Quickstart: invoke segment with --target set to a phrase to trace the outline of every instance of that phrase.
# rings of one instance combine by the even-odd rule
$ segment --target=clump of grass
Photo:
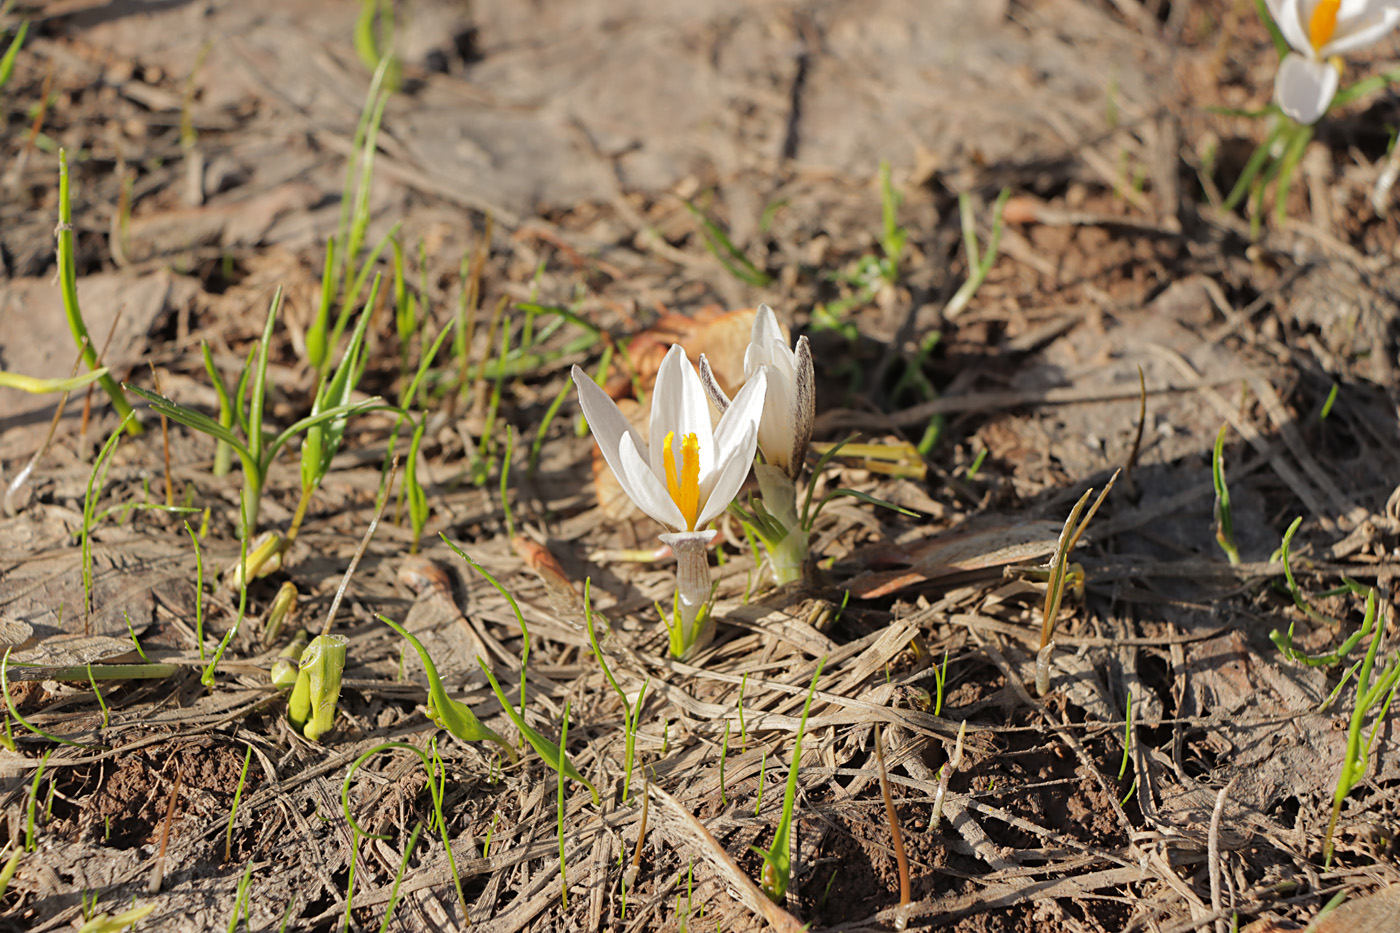
[[[249,355],[235,395],[220,390],[220,398],[228,396],[242,437],[228,425],[148,390],[127,384],[128,388],[147,401],[152,409],[178,423],[223,442],[239,457],[243,467],[246,514],[241,515],[241,537],[251,541],[257,525],[262,495],[271,465],[282,448],[296,436],[353,414],[385,407],[378,397],[352,404],[339,404],[316,411],[269,439],[264,427],[264,415],[268,384],[267,373],[272,332],[283,299],[280,287],[273,297],[260,339]],[[246,408],[242,405],[245,389],[250,392]]]
[[[1003,230],[1004,210],[1011,193],[1010,188],[1002,188],[992,210],[992,224],[984,252],[980,249],[976,229],[975,213],[969,195],[965,192],[959,195],[959,206],[964,245],[969,269],[968,278],[952,297],[943,310],[943,317],[950,321],[965,309],[985,281],[997,257],[1001,235]]]
[[[1115,483],[1120,471],[1115,472],[1085,515],[1084,511],[1094,490],[1089,488],[1077,502],[1066,521],[1051,559],[1042,619],[1041,645],[1036,658],[1035,686],[1038,694],[1042,696],[1049,691],[1049,660],[1055,646],[1053,634],[1070,571],[1069,556]],[[1082,568],[1077,573],[1082,579]]]
[[[367,832],[356,822],[351,812],[349,800],[350,784],[354,774],[370,757],[385,751],[396,749],[407,751],[419,757],[428,776],[427,785],[432,799],[435,821],[447,854],[456,892],[468,924],[470,924],[468,905],[462,886],[443,813],[444,784],[437,780],[442,770],[441,762],[436,757],[436,745],[433,746],[433,755],[413,745],[403,742],[387,742],[376,746],[361,754],[349,768],[342,783],[341,798],[343,815],[356,836],[377,840],[386,840],[391,837],[387,834],[380,835]]]

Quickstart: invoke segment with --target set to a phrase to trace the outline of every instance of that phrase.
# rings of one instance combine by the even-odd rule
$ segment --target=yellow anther
[[[699,447],[697,435],[692,433],[686,435],[681,442],[681,463],[678,471],[674,453],[673,442],[676,434],[669,431],[664,442],[665,452],[664,465],[668,492],[679,509],[687,524],[687,530],[694,531],[699,509]]]
[[[1332,38],[1336,29],[1338,14],[1341,0],[1320,0],[1313,10],[1309,20],[1309,40],[1314,50],[1319,52]]]

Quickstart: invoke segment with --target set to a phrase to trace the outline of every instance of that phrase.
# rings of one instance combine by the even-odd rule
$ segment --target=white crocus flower
[[[610,397],[577,365],[572,371],[581,406],[601,452],[624,491],[643,512],[672,530],[660,536],[677,557],[678,635],[672,639],[673,653],[690,653],[707,642],[714,629],[701,614],[711,595],[706,548],[716,533],[704,527],[730,505],[747,476],[754,459],[767,382],[766,373],[748,381],[713,427],[706,392],[681,346],[673,345],[661,364],[652,393],[649,439],[645,452],[640,437]]]
[[[806,336],[800,337],[794,348],[789,346],[772,309],[764,303],[757,310],[744,360],[746,383],[765,370],[768,378],[763,414],[758,431],[758,443],[768,464],[781,470],[791,479],[796,479],[804,469],[806,450],[811,436],[815,412],[815,381],[811,352]],[[703,353],[700,360],[701,379],[710,398],[722,412],[729,407],[730,401],[715,379]]]
[[[1284,37],[1295,52],[1284,56],[1276,76],[1276,99],[1282,111],[1300,124],[1313,124],[1325,113],[1337,91],[1340,79],[1339,64],[1331,59],[1374,43],[1400,24],[1400,6],[1393,0],[1267,0],[1270,12]]]

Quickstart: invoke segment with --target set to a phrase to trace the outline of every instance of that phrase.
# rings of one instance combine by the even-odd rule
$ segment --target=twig
[[[353,556],[334,597],[321,632],[322,637],[329,634],[343,596],[356,569],[373,536],[388,501],[398,469],[399,461],[396,454],[392,462],[390,475],[377,505],[375,514]]]
[[[163,883],[166,853],[170,830],[172,824],[182,780],[183,769],[181,765],[177,770],[169,800],[154,868],[148,886],[148,893],[154,894],[159,893]]]
[[[1208,836],[1208,859],[1212,909],[1216,916],[1215,925],[1216,933],[1227,933],[1228,925],[1222,914],[1221,893],[1221,876],[1219,858],[1219,842],[1220,826],[1227,796],[1240,776],[1238,771],[1218,793],[1210,822]]]
[[[908,860],[894,803],[890,791],[882,740],[882,731],[878,722],[874,729],[874,742],[879,771],[879,780],[887,817],[891,829],[892,843],[896,858],[900,883],[900,908],[907,907],[911,900],[909,869]],[[908,923],[902,916],[896,922],[896,929],[903,930]]]

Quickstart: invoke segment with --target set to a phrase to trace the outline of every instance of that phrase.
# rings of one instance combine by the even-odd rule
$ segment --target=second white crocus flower
[[[802,474],[815,416],[815,384],[813,362],[807,337],[800,337],[794,347],[790,347],[773,311],[767,304],[761,304],[756,313],[744,359],[746,384],[762,372],[769,374],[763,414],[758,431],[758,443],[768,464],[781,470],[794,480]],[[711,399],[722,412],[731,404],[714,377],[703,353],[700,359],[700,373],[703,384]]]
[[[1337,91],[1340,79],[1339,64],[1331,59],[1375,43],[1400,24],[1400,5],[1394,0],[1267,0],[1269,10],[1282,34],[1294,51],[1283,58],[1276,77],[1275,95],[1281,111],[1301,124],[1314,124],[1328,109]]]
[[[679,655],[691,653],[710,639],[714,628],[704,609],[709,600],[710,586],[706,548],[716,533],[704,527],[730,505],[746,478],[755,456],[767,382],[766,372],[749,379],[717,423],[712,426],[709,402],[699,378],[680,345],[673,345],[661,364],[652,393],[649,440],[646,446],[610,397],[577,365],[572,371],[581,406],[600,450],[623,490],[642,511],[672,530],[660,536],[677,557],[677,618],[672,629],[672,653]]]

